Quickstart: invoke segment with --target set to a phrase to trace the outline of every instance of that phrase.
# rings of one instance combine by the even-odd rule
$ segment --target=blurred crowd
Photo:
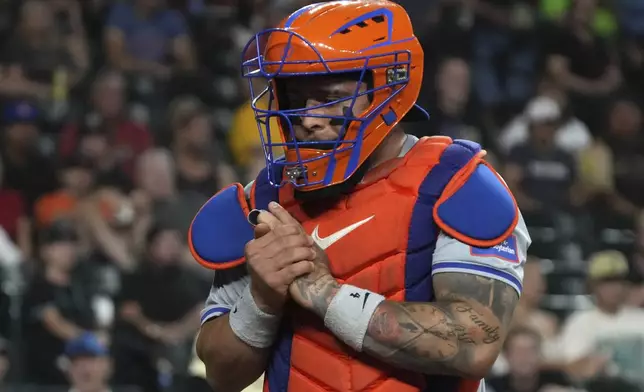
[[[192,391],[206,390],[203,365],[195,358],[193,344],[213,274],[195,264],[186,247],[186,232],[197,209],[224,184],[251,181],[265,162],[240,65],[242,47],[254,32],[273,25],[308,0],[0,0],[0,390],[37,391]],[[421,103],[432,114],[429,123],[406,126],[416,136],[443,135],[482,142],[491,162],[503,175],[521,207],[533,239],[522,296],[511,334],[487,384],[494,392],[637,391],[644,387],[644,138],[642,116],[644,97],[644,1],[632,0],[399,0],[409,11],[425,51],[425,74]]]

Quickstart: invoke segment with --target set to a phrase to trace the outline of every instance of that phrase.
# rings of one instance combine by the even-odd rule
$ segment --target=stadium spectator
[[[526,328],[532,330],[540,335],[540,340],[542,368],[546,367],[555,369],[560,365],[556,360],[557,341],[559,330],[559,321],[553,313],[544,310],[540,308],[541,302],[546,292],[546,284],[543,274],[543,269],[541,265],[541,260],[533,256],[528,256],[527,262],[524,268],[523,290],[522,295],[513,316],[513,328]],[[508,358],[502,353],[495,364],[493,370],[494,374],[503,374],[507,373],[508,365]]]
[[[602,224],[619,221],[627,221],[630,226],[639,228],[641,237],[643,220],[641,212],[644,207],[644,179],[643,175],[644,165],[644,133],[642,133],[642,111],[634,101],[627,99],[617,99],[610,108],[606,129],[594,144],[582,152],[579,158],[580,164],[580,179],[589,193],[593,208],[592,212],[598,222]]]
[[[586,125],[566,111],[566,107],[561,107],[567,104],[567,95],[559,90],[554,90],[544,86],[544,95],[538,96],[530,100],[524,111],[507,124],[501,132],[499,139],[499,147],[503,153],[508,154],[512,148],[527,141],[529,137],[529,125],[532,119],[541,116],[549,117],[559,124],[555,134],[555,144],[560,148],[572,154],[576,154],[581,150],[589,146],[593,139]]]
[[[456,57],[470,60],[472,56],[471,37],[475,17],[474,8],[474,2],[466,1],[435,1],[424,7],[412,1],[400,1],[409,11],[414,7],[421,7],[422,11],[415,13],[410,13],[413,22],[418,26],[423,26],[419,30],[419,38],[425,50],[425,69],[434,75],[437,63],[441,59]]]
[[[78,143],[77,150],[74,154],[87,163],[92,170],[94,175],[96,187],[113,187],[125,193],[129,193],[133,188],[133,177],[127,163],[121,164],[119,156],[124,156],[118,151],[130,151],[129,147],[119,148],[112,140],[109,133],[102,128],[97,128],[85,127],[78,133]],[[132,158],[132,164],[136,160]],[[61,157],[59,160],[66,159]]]
[[[36,202],[34,208],[34,213],[35,223],[37,228],[45,228],[51,225],[58,220],[74,220],[78,203],[88,196],[94,184],[93,173],[87,162],[85,162],[79,157],[69,157],[61,166],[58,171],[59,182],[61,186],[55,191],[47,193],[40,197]]]
[[[543,270],[541,264],[541,260],[533,257],[529,257],[526,265],[524,271],[523,292],[519,303],[515,311],[514,321],[516,326],[521,326],[533,329],[541,335],[541,346],[543,350],[543,355],[545,359],[552,358],[556,349],[556,340],[559,330],[558,319],[553,313],[540,309],[541,301],[546,291],[546,283],[543,276]]]
[[[179,230],[183,239],[187,235],[188,229],[194,215],[209,196],[194,192],[183,192],[177,189],[176,175],[176,165],[171,153],[164,149],[152,149],[140,156],[136,182],[138,186],[133,195],[133,199],[141,211],[150,217],[151,221],[166,227],[173,227]]]
[[[158,383],[161,363],[168,361],[176,373],[185,375],[189,364],[194,336],[199,326],[199,315],[204,295],[208,293],[209,285],[198,277],[189,269],[182,265],[180,261],[182,246],[178,230],[155,226],[148,232],[146,259],[134,273],[126,277],[120,298],[119,315],[120,320],[114,345],[116,364],[116,379],[118,383],[141,386],[145,391],[154,391],[161,387]]]
[[[20,11],[20,21],[3,50],[2,62],[5,66],[4,79],[0,86],[0,96],[47,101],[51,98],[50,91],[51,86],[56,83],[55,79],[64,80],[62,87],[65,91],[80,81],[89,65],[89,61],[77,4],[71,1],[60,7],[52,7],[62,2],[55,2],[36,0],[29,0],[22,3]]]
[[[86,233],[93,249],[93,258],[105,265],[113,265],[120,271],[132,271],[137,265],[137,256],[141,242],[142,235],[147,229],[149,222],[144,216],[139,217],[133,200],[127,195],[112,187],[103,187],[95,192],[92,197],[80,206],[79,215],[82,227],[86,229]]]
[[[493,392],[571,392],[575,389],[562,371],[541,370],[541,349],[542,340],[539,332],[527,327],[517,327],[508,333],[504,346],[503,354],[507,358],[509,370],[507,375],[487,379],[487,384]]]
[[[506,111],[521,106],[527,101],[534,90],[538,50],[536,39],[537,11],[534,1],[481,0],[465,3],[474,15],[474,29],[472,35],[473,65],[473,81],[478,98],[491,119],[495,121],[499,114],[502,119]],[[498,68],[503,68],[504,72],[498,72]],[[490,109],[498,112],[491,114]]]
[[[563,360],[567,363],[569,372],[577,379],[587,380],[602,376],[619,376],[644,385],[644,331],[641,327],[644,323],[644,310],[625,306],[628,293],[629,266],[625,256],[621,252],[607,250],[596,253],[591,256],[588,266],[588,282],[595,301],[595,308],[588,310],[581,310],[572,314],[565,322],[558,347]]]
[[[102,151],[101,162],[97,162],[102,171],[111,170],[116,164],[127,174],[132,177],[136,158],[153,144],[152,137],[149,131],[144,125],[134,122],[129,118],[126,105],[127,81],[120,72],[112,70],[103,70],[98,75],[91,88],[90,105],[86,114],[79,123],[70,123],[64,127],[59,138],[59,153],[62,158],[75,154],[78,148],[81,147],[80,140],[84,134],[103,134],[108,140],[109,151]],[[99,152],[83,151],[87,154],[100,154]]]
[[[186,22],[181,14],[173,10],[166,9],[160,0],[136,0],[131,3],[116,3],[112,6],[106,26],[105,36],[107,57],[110,65],[125,72],[134,73],[145,73],[160,79],[168,79],[171,75],[173,68],[184,70],[192,70],[195,66],[195,61],[188,29]]]
[[[571,94],[571,103],[578,117],[588,125],[592,131],[596,131],[597,127],[601,125],[602,105],[606,104],[606,98],[622,84],[622,75],[616,61],[616,54],[608,42],[596,34],[593,30],[593,23],[597,5],[597,0],[573,0],[571,8],[568,13],[561,28],[552,35],[547,62],[547,68],[550,75]]]
[[[173,138],[172,147],[177,174],[176,185],[179,190],[185,192],[196,192],[208,198],[218,192],[223,187],[234,182],[236,175],[234,171],[222,158],[219,148],[215,143],[211,119],[202,102],[193,97],[179,97],[172,102],[169,107]]]
[[[24,302],[24,331],[29,338],[25,340],[25,366],[26,378],[31,383],[44,386],[66,384],[66,380],[59,367],[58,359],[64,348],[66,341],[76,338],[86,331],[95,330],[97,326],[93,306],[93,292],[85,271],[78,262],[78,237],[73,227],[66,222],[60,221],[42,231],[41,244],[41,252],[42,268],[30,283]]]
[[[514,192],[516,198],[524,213],[536,213],[548,215],[556,211],[567,211],[574,202],[573,196],[579,196],[573,192],[576,179],[576,163],[574,157],[555,144],[555,139],[560,113],[556,104],[549,100],[538,100],[529,109],[529,137],[527,141],[513,148],[508,155],[504,176],[509,186]]]
[[[109,351],[107,346],[96,336],[90,333],[85,333],[80,336],[68,342],[65,347],[63,367],[68,378],[71,389],[78,392],[137,392],[141,390],[136,387],[110,387],[110,379],[113,365],[109,356]]]
[[[436,78],[436,93],[429,108],[432,115],[432,121],[428,124],[410,124],[409,128],[419,137],[425,136],[442,135],[454,138],[464,138],[481,142],[483,136],[480,129],[481,123],[476,117],[478,113],[473,105],[473,101],[470,96],[470,67],[464,60],[456,58],[446,58],[439,66]]]
[[[54,190],[57,184],[54,165],[51,158],[41,151],[40,139],[41,134],[38,122],[41,118],[39,110],[29,102],[23,101],[6,103],[3,110],[5,127],[0,145],[0,151],[3,161],[3,184],[6,188],[20,191],[25,199],[27,208],[30,214],[35,202],[42,194]]]

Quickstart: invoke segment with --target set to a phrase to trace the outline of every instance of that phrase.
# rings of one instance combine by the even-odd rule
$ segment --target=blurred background
[[[271,26],[309,0],[0,0],[0,337],[0,391],[104,391],[194,391],[206,390],[203,365],[195,358],[193,346],[201,309],[213,275],[196,264],[186,250],[186,231],[195,212],[217,189],[234,181],[249,182],[264,164],[257,130],[239,68],[241,48],[256,31]],[[410,13],[425,50],[425,75],[421,102],[433,116],[428,123],[405,126],[408,133],[473,139],[485,145],[490,162],[503,174],[521,206],[533,240],[515,326],[487,384],[495,392],[636,391],[644,386],[644,143],[642,116],[644,93],[644,0],[400,0]]]

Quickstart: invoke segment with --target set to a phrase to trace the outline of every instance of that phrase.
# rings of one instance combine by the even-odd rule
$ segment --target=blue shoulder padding
[[[190,249],[199,263],[208,268],[217,269],[224,269],[233,267],[243,262],[245,244],[254,238],[253,228],[247,220],[249,209],[245,197],[243,187],[239,184],[235,184],[220,191],[207,202],[202,207],[195,217],[191,225],[189,237]]]
[[[437,214],[443,223],[463,236],[476,241],[501,241],[513,229],[517,221],[518,210],[513,197],[505,184],[493,170],[483,163],[479,163],[470,176],[456,192],[437,206]]]

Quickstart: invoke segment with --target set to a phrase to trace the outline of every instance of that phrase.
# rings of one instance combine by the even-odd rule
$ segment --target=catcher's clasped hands
[[[269,314],[280,314],[289,295],[297,304],[310,310],[319,310],[324,304],[317,303],[311,292],[316,284],[327,283],[334,288],[340,286],[330,274],[327,255],[303,229],[299,222],[278,204],[273,202],[269,204],[269,211],[262,210],[257,217],[257,224],[254,229],[254,239],[247,243],[245,249],[245,256],[251,280],[250,290],[254,300],[260,309]]]

